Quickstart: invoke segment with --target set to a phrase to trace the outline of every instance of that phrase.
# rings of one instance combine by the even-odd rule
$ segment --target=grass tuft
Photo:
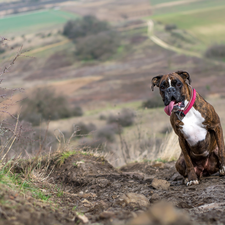
[[[65,161],[65,160],[71,156],[76,154],[78,152],[74,151],[64,151],[66,152],[62,152],[60,157],[58,158],[57,163],[61,166]]]

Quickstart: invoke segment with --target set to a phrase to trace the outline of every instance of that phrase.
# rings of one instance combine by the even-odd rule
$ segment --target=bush
[[[172,130],[172,126],[170,125],[163,127],[161,131],[160,132],[160,133],[165,134],[170,133]]]
[[[52,147],[53,151],[55,149],[57,145],[57,141],[54,135],[50,132],[43,129],[36,128],[32,128],[30,123],[24,121],[19,123],[21,128],[19,132],[18,130],[17,138],[12,146],[8,156],[10,158],[14,158],[20,155],[20,156],[25,157],[33,156],[36,155],[40,150],[40,154],[46,154],[50,147]],[[8,129],[6,133],[5,131],[3,136],[2,134],[0,138],[1,143],[3,146],[7,145],[8,141],[12,138],[14,134],[13,129]],[[12,123],[12,120],[8,122]]]
[[[101,33],[94,35],[88,36],[78,41],[77,45],[76,46],[76,55],[77,55],[79,59],[88,60],[99,59],[104,60],[108,58],[114,53],[116,52],[120,42],[117,34],[113,32],[109,32],[111,33]]]
[[[165,28],[166,31],[170,31],[176,29],[177,29],[177,28],[176,24],[167,24],[166,23]]]
[[[86,135],[90,133],[92,131],[96,130],[96,126],[92,123],[86,124],[82,122],[79,123],[74,126],[74,130],[76,131],[76,135],[77,137],[81,137]]]
[[[117,123],[123,127],[131,126],[133,124],[135,116],[134,112],[129,109],[124,108],[118,115],[110,115],[107,120],[107,122],[108,124],[113,123]]]
[[[81,107],[79,106],[74,106],[76,107],[72,108],[71,112],[71,116],[78,116],[76,117],[81,116],[83,115],[83,111]]]
[[[95,139],[103,140],[101,141],[103,142],[114,142],[115,140],[115,127],[111,125],[107,125],[105,126],[100,129],[96,131],[95,135]]]
[[[92,16],[88,15],[90,16],[86,16],[81,19],[76,20],[72,21],[68,21],[65,25],[63,31],[63,35],[67,36],[68,38],[73,40],[76,41],[77,39],[85,37],[91,35],[96,34],[101,32],[110,30],[110,28],[108,24],[106,22],[98,20],[96,17]]]
[[[1,47],[0,48],[0,54],[3,54],[5,51],[5,49]]]
[[[79,59],[83,60],[102,59],[106,59],[116,51],[120,44],[120,39],[118,33],[109,26],[106,22],[98,20],[95,16],[86,16],[82,18],[84,19],[69,21],[65,24],[63,34],[76,43],[76,54]]]
[[[82,138],[80,141],[80,147],[84,150],[99,150],[103,151],[108,150],[108,144],[109,144],[115,141],[115,134],[119,132],[121,132],[121,130],[118,131],[118,125],[116,124],[109,124],[97,130],[94,134],[92,138]]]
[[[151,108],[164,107],[164,104],[160,96],[157,96],[142,102],[142,108]]]
[[[107,149],[106,143],[101,139],[96,139],[82,138],[80,141],[79,146],[83,151],[98,150],[103,151]]]
[[[30,97],[25,98],[21,103],[22,108],[20,116],[21,119],[33,123],[31,124],[36,125],[36,126],[40,124],[41,120],[56,120],[62,118],[67,118],[75,115],[76,109],[75,111],[70,108],[67,100],[65,96],[57,96],[53,90],[48,88],[39,88],[35,90],[28,96]],[[81,110],[79,107],[79,117],[81,114]]]
[[[206,57],[211,58],[224,58],[225,56],[225,45],[223,44],[216,44],[211,46],[206,50],[205,55]]]
[[[99,116],[99,120],[106,120],[107,118],[104,114],[100,114]]]

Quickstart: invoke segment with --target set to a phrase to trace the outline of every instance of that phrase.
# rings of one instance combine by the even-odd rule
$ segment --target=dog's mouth
[[[174,99],[172,99],[170,103],[168,104],[170,105],[165,106],[164,110],[166,113],[166,114],[170,116],[172,112],[175,112],[179,110],[184,107],[184,102],[178,102]]]

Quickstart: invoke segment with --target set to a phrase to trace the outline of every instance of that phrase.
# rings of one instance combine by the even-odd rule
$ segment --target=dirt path
[[[151,218],[157,219],[157,224],[222,224],[225,224],[225,195],[224,191],[225,183],[225,178],[217,175],[209,177],[203,178],[199,185],[187,187],[183,183],[183,178],[175,171],[174,162],[166,163],[136,163],[130,164],[119,169],[114,168],[102,157],[97,157],[84,153],[72,153],[69,157],[65,157],[67,153],[58,156],[46,161],[42,161],[40,165],[46,165],[40,170],[34,170],[30,177],[35,186],[31,190],[37,189],[41,192],[43,196],[49,197],[49,200],[42,201],[35,199],[36,194],[28,195],[29,194],[21,195],[17,193],[9,188],[3,189],[1,182],[0,189],[1,206],[0,209],[0,224],[72,224],[98,224],[142,224],[146,214],[141,214],[150,208],[147,214],[147,224],[156,224]],[[175,208],[168,207],[164,204],[157,208],[157,203],[163,200],[170,203],[179,210],[177,215]],[[25,167],[18,164],[13,172],[21,175]],[[171,213],[176,213],[172,217],[172,223],[171,222]]]
[[[74,155],[65,161],[61,168],[56,169],[52,175],[55,184],[63,184],[65,188],[70,189],[70,193],[76,194],[77,200],[77,210],[84,213],[91,222],[99,222],[105,224],[115,224],[120,221],[125,224],[142,210],[146,210],[149,206],[144,204],[144,199],[141,204],[136,202],[133,204],[127,203],[123,196],[130,193],[143,195],[150,203],[149,205],[153,205],[162,200],[166,200],[178,208],[183,209],[188,212],[193,223],[206,224],[216,224],[225,222],[225,215],[223,211],[225,208],[225,192],[224,194],[225,181],[224,177],[214,176],[203,178],[199,185],[187,187],[183,183],[183,179],[175,170],[174,162],[168,163],[135,163],[125,166],[118,170],[114,168],[106,161],[102,158],[96,158],[92,156],[82,156]],[[170,186],[161,189],[153,185],[154,178],[166,180]],[[109,215],[104,217],[104,214]]]
[[[204,1],[202,0],[182,0],[178,1],[164,3],[161,3],[154,6],[153,7],[154,9],[157,8],[169,7],[174,6],[188,4],[195,2]]]
[[[156,44],[165,49],[174,51],[175,52],[186,55],[190,56],[194,56],[200,58],[202,58],[201,54],[194,52],[189,51],[179,48],[172,46],[163,41],[154,35],[154,22],[151,20],[150,20],[147,22],[148,26],[148,35],[151,40]]]

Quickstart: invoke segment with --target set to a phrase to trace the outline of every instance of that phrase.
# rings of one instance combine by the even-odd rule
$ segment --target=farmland
[[[223,43],[224,41],[225,27],[223,22],[225,18],[224,12],[225,8],[225,2],[220,0],[212,1],[207,0],[205,1],[198,1],[181,5],[162,7],[157,8],[154,10],[154,14],[151,18],[155,20],[164,24],[176,24],[178,28],[187,31],[203,43],[205,44],[205,49],[209,45],[215,43]]]
[[[53,10],[45,10],[30,12],[22,14],[16,14],[11,16],[7,16],[3,18],[0,19],[0,33],[5,35],[10,34],[15,34],[13,35],[20,34],[34,33],[41,30],[52,29],[56,27],[58,28],[62,26],[65,22],[71,19],[75,19],[78,17],[74,14],[70,13],[64,11],[51,9]]]

